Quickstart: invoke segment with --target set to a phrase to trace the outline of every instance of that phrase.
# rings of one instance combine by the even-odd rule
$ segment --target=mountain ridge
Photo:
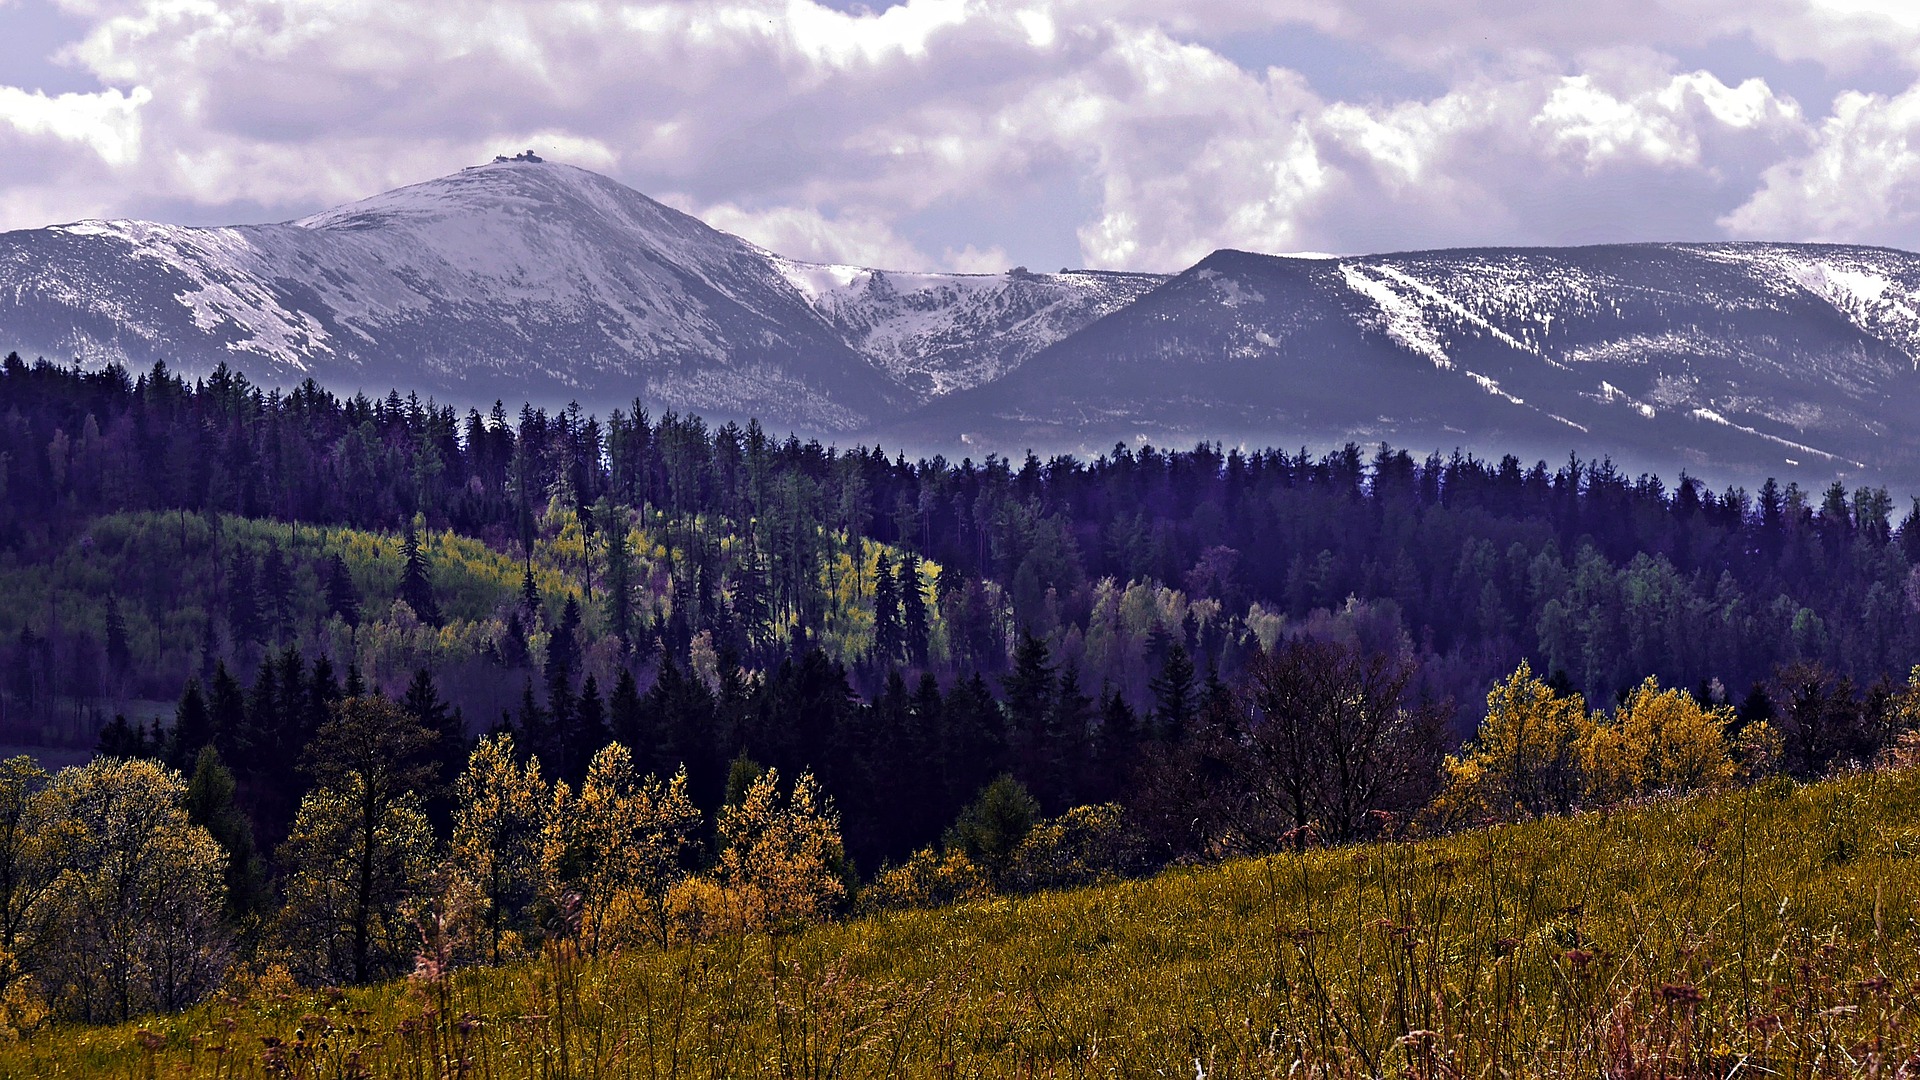
[[[499,160],[279,224],[205,228],[97,220],[0,234],[0,333],[24,350],[203,371],[224,359],[271,385],[313,376],[345,388],[402,386],[481,406],[499,398],[603,408],[634,402],[845,437],[882,437],[913,450],[1096,451],[1117,441],[1390,442],[1409,447],[1615,457],[1643,468],[1746,480],[1770,474],[1888,478],[1920,491],[1920,442],[1905,419],[1920,398],[1920,256],[1887,247],[1730,242],[1467,248],[1345,256],[1269,255],[1223,248],[1174,275],[1086,270],[955,275],[809,263],[771,252],[590,171],[527,157]]]

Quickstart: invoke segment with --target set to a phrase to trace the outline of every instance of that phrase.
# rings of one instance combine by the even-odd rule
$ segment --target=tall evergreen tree
[[[235,646],[262,643],[265,639],[263,621],[261,617],[257,578],[251,554],[243,547],[234,552],[227,580],[227,609],[230,638]]]
[[[280,640],[288,635],[294,613],[294,583],[289,565],[278,544],[270,544],[260,566],[259,591],[262,621],[266,636],[271,640]]]
[[[1149,684],[1155,700],[1156,735],[1165,742],[1178,743],[1193,724],[1200,704],[1195,666],[1185,647],[1176,642],[1170,648],[1160,672]]]
[[[212,715],[198,678],[190,678],[177,706],[173,725],[169,734],[165,759],[170,766],[183,770],[195,761],[201,749],[212,744],[215,730]]]
[[[409,605],[422,622],[434,626],[441,625],[442,618],[434,592],[429,564],[420,546],[418,535],[410,520],[403,535],[403,570],[397,597]]]
[[[659,771],[654,760],[656,737],[648,728],[645,709],[632,672],[623,666],[608,702],[608,727],[612,740],[628,747],[638,768],[644,771]]]
[[[361,619],[361,608],[360,595],[345,560],[341,554],[334,552],[328,558],[326,591],[329,615],[340,618],[350,629],[357,630]]]
[[[896,662],[902,651],[903,639],[896,579],[891,561],[883,551],[877,558],[874,591],[874,644],[876,658],[884,664]]]
[[[907,552],[902,555],[897,574],[897,584],[904,642],[909,661],[922,667],[928,663],[930,634],[927,608],[923,592],[919,559],[913,552]]]
[[[605,706],[595,677],[589,673],[584,681],[573,708],[565,753],[565,778],[571,783],[577,784],[585,777],[587,766],[597,752],[611,741]]]
[[[466,762],[470,749],[463,716],[442,699],[432,674],[427,668],[417,670],[400,701],[400,706],[434,737],[425,751],[425,760],[431,767],[430,783],[422,789],[426,812],[438,835],[445,836],[451,827],[453,811],[452,786]]]
[[[110,592],[107,597],[106,612],[106,657],[109,673],[117,680],[122,679],[129,673],[132,658],[125,620],[116,594]]]
[[[227,855],[225,871],[227,918],[237,923],[263,911],[269,898],[264,863],[256,850],[251,826],[235,801],[236,782],[214,746],[207,744],[197,750],[186,795],[186,808],[190,823],[206,828]]]
[[[603,543],[606,554],[605,601],[608,630],[618,643],[622,656],[631,651],[633,633],[632,562],[626,532],[626,515],[605,502],[596,517],[606,531]]]

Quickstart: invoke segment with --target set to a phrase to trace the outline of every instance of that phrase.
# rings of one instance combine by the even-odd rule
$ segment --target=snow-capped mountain
[[[263,384],[290,385],[310,375],[335,391],[408,389],[465,405],[527,399],[604,409],[633,402],[928,449],[1098,451],[1121,439],[1292,445],[1385,440],[1417,451],[1515,453],[1532,460],[1609,454],[1626,467],[1751,482],[1772,474],[1817,482],[1837,474],[1920,487],[1920,255],[1878,248],[1774,244],[1643,244],[1564,249],[1476,249],[1352,257],[1281,257],[1222,250],[1174,277],[1085,271],[929,274],[797,262],[715,229],[602,176],[527,156],[487,164],[288,223],[204,229],[139,222],[87,222],[0,234],[0,350],[204,372],[224,360]]]
[[[974,385],[1127,301],[1158,279],[1135,275],[907,275],[796,263],[718,230],[598,174],[528,156],[497,161],[287,223],[205,229],[133,221],[91,221],[0,235],[0,349],[146,366],[157,358],[193,373],[226,361],[261,382],[285,385],[309,376],[337,389],[404,387],[467,403],[528,398],[606,408],[643,398],[653,405],[825,430],[845,430],[891,416],[938,390]]]
[[[1920,259],[1896,250],[1828,245],[1662,244],[1560,249],[1487,249],[1309,260],[1220,251],[1120,312],[1059,341],[1001,380],[926,406],[914,429],[959,429],[979,444],[1030,442],[1095,451],[1119,438],[1334,442],[1384,440],[1417,450],[1513,452],[1559,460],[1575,450],[1674,475],[1682,468],[1711,477],[1874,475],[1920,491]]]

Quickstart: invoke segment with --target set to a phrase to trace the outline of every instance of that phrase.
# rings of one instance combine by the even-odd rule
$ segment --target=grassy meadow
[[[585,957],[564,944],[507,968],[439,971],[429,958],[410,981],[350,992],[301,990],[270,970],[187,1013],[114,1028],[44,1027],[0,1049],[0,1075],[24,1077],[347,1077],[1392,1076],[1798,1077],[1914,1075],[1920,1055],[1920,770],[1865,773],[1806,787],[1772,779],[1750,789],[1424,840],[1276,855],[1079,890],[856,918],[781,935],[723,935],[620,955]]]

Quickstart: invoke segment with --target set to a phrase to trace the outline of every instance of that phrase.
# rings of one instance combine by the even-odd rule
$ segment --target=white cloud
[[[0,85],[0,125],[23,138],[46,138],[87,147],[108,167],[127,165],[139,157],[142,107],[152,99],[146,87],[135,87],[129,94],[113,89],[98,93],[66,93],[53,96]]]
[[[418,0],[56,0],[91,29],[64,56],[111,89],[50,98],[0,86],[0,200],[7,225],[42,224],[30,215],[111,215],[150,206],[253,207],[292,215],[524,148],[605,172],[794,258],[913,267],[1002,268],[1012,262],[1176,269],[1217,248],[1359,250],[1430,245],[1756,234],[1888,240],[1912,235],[1909,146],[1920,126],[1909,94],[1801,102],[1751,72],[1717,72],[1667,54],[1703,40],[1736,37],[1780,59],[1810,58],[1830,72],[1920,65],[1920,5],[1890,0],[1659,0],[1573,5],[1501,0],[1204,0],[1181,5],[1103,0],[910,0],[877,13],[836,11],[813,1],[466,0],[455,9]],[[1440,89],[1341,101],[1306,72],[1226,57],[1235,34],[1283,35],[1302,28],[1348,42],[1381,64],[1427,73]],[[904,237],[907,218],[979,222],[1014,201],[1076,208],[1050,241],[1079,251],[1034,250],[1024,231]]]
[[[816,209],[783,207],[753,212],[725,203],[702,207],[677,198],[673,201],[718,229],[738,235],[769,250],[802,261],[893,269],[931,268],[934,263],[878,218],[851,216],[831,218]]]
[[[1801,240],[1911,245],[1920,247],[1920,86],[1890,99],[1879,95],[1847,94],[1836,102],[1834,114],[1820,126],[1818,140],[1809,153],[1771,166],[1754,196],[1722,220],[1733,235],[1753,237],[1789,237]]]

